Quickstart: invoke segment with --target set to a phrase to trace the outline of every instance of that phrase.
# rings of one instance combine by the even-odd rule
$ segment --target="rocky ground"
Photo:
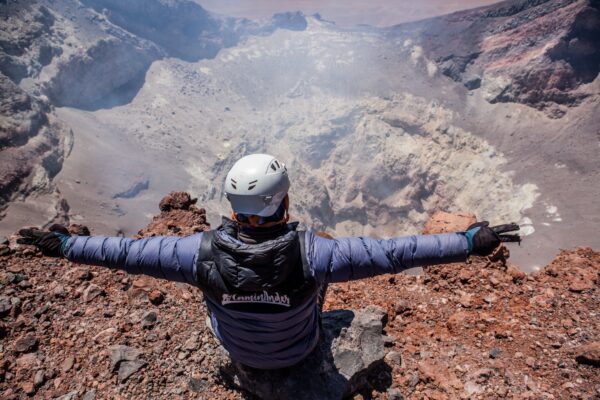
[[[511,398],[518,399],[591,399],[600,397],[600,319],[599,310],[600,254],[587,247],[564,251],[542,271],[527,276],[505,260],[502,250],[493,259],[473,258],[467,263],[430,267],[420,276],[395,275],[330,286],[325,309],[357,309],[376,304],[387,311],[385,363],[369,377],[370,385],[354,398],[399,399]],[[200,291],[192,287],[43,257],[31,248],[15,245],[12,237],[0,243],[0,398],[9,399],[33,397],[71,399],[118,398],[201,398],[242,399],[250,396],[230,385],[224,374],[229,364],[205,325],[206,312]],[[161,213],[140,235],[167,234],[180,235],[206,229],[204,210],[196,207],[190,197],[179,193],[161,201]],[[436,232],[435,224],[428,224],[428,232]],[[84,234],[81,226],[72,228]],[[464,214],[459,221],[472,217]]]

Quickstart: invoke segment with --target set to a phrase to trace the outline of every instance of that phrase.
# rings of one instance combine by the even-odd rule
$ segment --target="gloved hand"
[[[62,246],[68,239],[71,236],[66,227],[58,224],[55,224],[50,227],[48,231],[44,231],[34,228],[29,228],[21,229],[18,233],[21,237],[17,239],[17,243],[36,246],[41,250],[44,255],[54,257],[61,257],[64,255],[62,251]]]
[[[520,229],[518,224],[512,223],[489,227],[489,221],[482,221],[471,225],[465,233],[469,244],[469,253],[481,256],[486,256],[492,253],[495,248],[499,246],[503,242],[521,242],[521,237],[517,234],[505,234],[508,232],[517,231]]]

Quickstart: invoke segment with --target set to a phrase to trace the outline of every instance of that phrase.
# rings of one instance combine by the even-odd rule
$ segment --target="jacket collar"
[[[278,235],[271,239],[260,241],[256,243],[245,243],[239,240],[239,228],[236,222],[223,217],[223,224],[216,230],[213,245],[213,255],[220,273],[228,283],[237,289],[247,291],[259,291],[269,289],[284,282],[298,262],[299,248],[298,234],[296,231],[297,223],[290,224]]]

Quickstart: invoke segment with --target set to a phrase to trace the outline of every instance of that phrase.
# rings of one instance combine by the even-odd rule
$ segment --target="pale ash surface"
[[[486,100],[497,87],[495,77],[484,76],[479,89],[471,90],[443,75],[444,66],[429,58],[417,38],[365,28],[345,30],[310,17],[306,31],[278,30],[268,36],[252,37],[219,52],[214,59],[188,63],[172,57],[154,62],[145,74],[142,89],[125,105],[91,112],[73,108],[58,108],[55,116],[73,130],[73,146],[60,174],[54,179],[68,203],[71,222],[86,222],[97,234],[134,233],[154,214],[156,201],[170,190],[187,190],[199,196],[208,209],[211,222],[218,223],[218,216],[230,212],[221,187],[226,172],[239,157],[252,152],[271,152],[287,162],[293,172],[292,215],[310,227],[327,230],[334,235],[364,234],[382,237],[419,232],[426,218],[435,210],[470,211],[493,222],[510,220],[521,223],[528,235],[521,250],[529,257],[524,266],[543,265],[558,249],[581,245],[600,246],[600,239],[596,233],[600,215],[597,199],[600,183],[597,166],[598,137],[593,128],[597,121],[599,80],[583,86],[593,94],[558,120],[522,104],[504,103],[491,104]],[[37,198],[26,204],[12,203],[1,225],[0,234],[9,234],[24,225],[44,225],[56,212],[57,198]],[[56,20],[72,47],[79,45],[71,33],[76,21],[104,21],[99,25],[114,30],[105,17]],[[129,58],[109,47],[94,60],[101,63],[107,56],[118,68],[132,65]],[[69,87],[91,80],[72,73]],[[105,76],[98,75],[92,86],[105,86]],[[46,76],[56,65],[43,67],[40,77]],[[436,18],[441,34],[449,28]]]
[[[216,182],[222,182],[230,165],[247,152],[265,151],[273,153],[288,163],[292,181],[292,213],[309,227],[328,230],[336,235],[363,234],[384,237],[418,232],[430,213],[436,210],[468,210],[493,222],[512,221],[521,223],[530,234],[532,220],[527,214],[540,194],[537,183],[520,174],[518,184],[514,182],[516,166],[475,132],[464,129],[464,119],[454,108],[462,93],[445,89],[448,79],[439,75],[436,66],[423,55],[419,47],[407,42],[389,42],[374,32],[343,32],[309,17],[309,28],[303,32],[278,31],[268,37],[248,39],[243,45],[221,51],[215,59],[191,63],[170,59],[153,63],[146,76],[145,85],[129,105],[91,112],[65,108],[57,110],[59,117],[73,127],[76,137],[73,154],[66,162],[58,181],[62,191],[69,199],[75,220],[86,221],[101,233],[113,233],[115,225],[131,233],[153,212],[156,199],[168,191],[183,188],[200,196],[213,223],[230,209]],[[149,189],[130,199],[111,199],[116,194],[148,178]],[[479,125],[503,131],[490,114]],[[525,108],[513,105],[487,105],[490,110]]]

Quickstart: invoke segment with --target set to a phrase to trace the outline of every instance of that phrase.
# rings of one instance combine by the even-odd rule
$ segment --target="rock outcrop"
[[[33,4],[27,0],[23,2],[5,2],[0,10],[0,17],[2,24],[0,31],[0,71],[14,82],[19,82],[26,77],[37,76],[43,67],[49,64],[54,57],[62,54],[62,48],[56,42],[56,32],[54,26],[56,19],[47,7]]]
[[[160,201],[159,208],[161,212],[158,216],[154,217],[148,226],[138,232],[138,236],[173,235],[184,236],[211,229],[207,222],[205,209],[196,207],[197,198],[192,198],[187,192],[171,192]]]
[[[271,20],[258,23],[242,19],[228,18],[211,14],[194,1],[135,1],[85,0],[32,1],[4,2],[0,8],[0,158],[0,214],[12,200],[50,194],[56,211],[49,214],[48,195],[28,209],[44,209],[35,219],[68,220],[68,210],[64,212],[64,200],[51,180],[59,172],[72,144],[72,131],[57,121],[53,107],[71,107],[90,111],[109,108],[129,103],[144,85],[146,72],[154,61],[167,57],[191,61],[214,57],[221,49],[232,46],[252,35],[268,35],[279,29],[301,30],[306,28],[306,18],[300,13],[284,13],[275,15]],[[116,193],[116,197],[127,198],[128,193]]]
[[[66,150],[65,143],[68,138],[68,134],[64,126],[51,120],[48,115],[49,111],[48,105],[29,95],[15,84],[7,77],[0,73],[0,162],[2,166],[0,170],[0,220],[3,211],[11,200],[18,198],[23,199],[31,193],[52,192],[51,179],[60,171]]]
[[[323,358],[310,361],[293,376],[280,371],[281,385],[276,386],[262,378],[237,371],[205,325],[206,313],[201,294],[196,288],[92,266],[76,265],[64,260],[44,258],[32,248],[16,245],[10,237],[10,254],[0,256],[0,396],[8,400],[33,396],[44,398],[104,398],[118,396],[129,398],[190,398],[243,399],[250,395],[239,388],[240,383],[260,395],[284,394],[296,389],[295,399],[313,392],[337,398],[340,393],[360,390],[353,398],[395,399],[506,398],[528,399],[553,398],[594,398],[600,388],[598,369],[600,254],[587,247],[566,251],[539,273],[526,275],[509,263],[474,257],[467,263],[428,267],[421,276],[388,275],[360,281],[331,285],[326,297],[324,325],[326,336]],[[184,234],[192,231],[200,214],[189,194],[173,193],[161,201],[162,212],[142,234]],[[167,228],[175,220],[183,225]],[[82,227],[71,227],[83,233]]]
[[[559,117],[565,114],[564,106],[575,106],[592,93],[580,87],[595,80],[599,73],[600,50],[597,44],[597,38],[600,34],[600,5],[595,0],[527,0],[521,1],[510,0],[488,7],[461,12],[412,24],[401,25],[393,30],[394,34],[412,38],[416,44],[422,47],[428,57],[436,62],[441,72],[455,81],[461,82],[470,90],[481,89],[489,102],[517,102],[546,110],[549,116]]]

